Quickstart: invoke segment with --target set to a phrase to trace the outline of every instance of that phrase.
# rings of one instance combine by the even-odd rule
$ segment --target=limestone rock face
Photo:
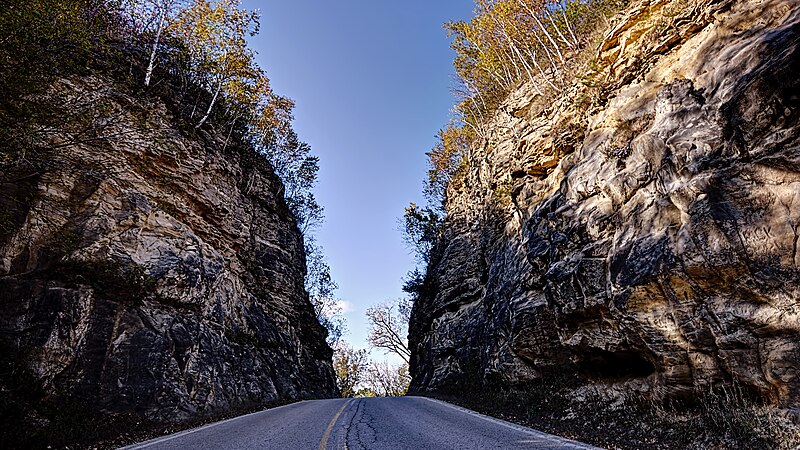
[[[47,101],[94,106],[88,113],[95,131],[110,139],[94,139],[73,128],[51,128],[48,148],[35,155],[40,165],[36,171],[22,163],[0,177],[0,196],[4,213],[0,239],[0,333],[2,337],[3,393],[26,389],[45,400],[64,398],[101,411],[136,414],[158,421],[176,421],[274,401],[337,395],[329,348],[303,286],[306,267],[302,239],[293,216],[283,200],[281,182],[263,161],[226,138],[227,133],[181,130],[162,102],[148,103],[101,76],[77,76],[56,82]],[[20,378],[31,386],[18,386]]]
[[[427,291],[416,303],[410,328],[412,392],[438,391],[475,379],[483,383],[522,387],[552,370],[580,372],[610,391],[635,391],[657,398],[684,398],[717,383],[734,380],[783,407],[800,407],[800,249],[800,9],[794,0],[693,1],[635,1],[610,28],[597,55],[598,74],[610,91],[600,104],[584,108],[576,98],[592,91],[579,86],[565,93],[546,109],[536,108],[535,90],[525,85],[511,95],[490,124],[491,135],[471,149],[467,174],[449,187],[446,223],[429,265]]]

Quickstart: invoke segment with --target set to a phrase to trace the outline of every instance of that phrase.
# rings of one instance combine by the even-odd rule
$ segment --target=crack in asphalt
[[[357,402],[357,406],[356,410],[348,423],[345,438],[345,448],[348,449],[350,448],[362,450],[366,450],[373,448],[377,441],[377,430],[374,423],[375,418],[369,415],[365,411],[366,400],[360,398]]]
[[[589,449],[593,447],[492,418],[439,401],[416,397],[398,398],[375,398],[316,400],[301,402],[230,419],[135,445],[129,448],[151,448],[155,450],[238,450],[268,448],[291,450],[317,448],[321,450],[336,449],[444,449],[483,449],[494,448],[513,449]]]
[[[353,424],[353,420],[355,417],[362,402],[361,400],[356,400],[356,408],[355,410],[348,420],[345,425],[344,442],[344,450],[349,450],[350,432]]]

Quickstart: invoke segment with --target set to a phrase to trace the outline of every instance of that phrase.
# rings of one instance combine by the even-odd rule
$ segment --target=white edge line
[[[491,422],[522,432],[541,438],[559,442],[577,449],[593,449],[602,450],[598,447],[587,444],[544,432],[489,416],[440,400],[427,397],[417,397],[448,407],[473,416],[479,417]]]
[[[118,450],[135,450],[147,448],[153,445],[165,442],[203,430],[209,428],[229,422],[270,411],[274,411],[296,405],[306,402],[306,399],[301,401],[292,403],[273,408],[270,408],[243,415],[204,425],[199,427],[152,439],[144,442],[133,444],[121,448]]]

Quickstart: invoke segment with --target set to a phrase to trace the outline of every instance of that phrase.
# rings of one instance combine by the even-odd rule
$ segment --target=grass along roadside
[[[800,428],[776,408],[755,402],[745,391],[737,386],[719,388],[708,392],[691,405],[657,403],[640,396],[622,395],[612,399],[600,395],[596,385],[589,384],[579,385],[577,379],[557,378],[523,390],[463,389],[460,394],[439,392],[428,396],[447,401],[483,414],[608,449],[734,449],[739,448],[788,450],[800,447]]]

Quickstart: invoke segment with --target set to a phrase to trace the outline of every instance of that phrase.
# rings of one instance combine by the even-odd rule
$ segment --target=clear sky
[[[436,132],[447,123],[453,103],[452,51],[442,25],[445,21],[470,18],[473,0],[417,0],[395,1],[369,0],[244,0],[246,8],[261,10],[261,33],[251,42],[277,93],[296,100],[295,128],[301,139],[309,143],[321,160],[316,196],[325,209],[326,220],[317,233],[339,287],[338,296],[345,301],[349,334],[345,336],[356,348],[367,348],[365,310],[377,302],[402,296],[402,277],[415,266],[413,256],[402,240],[398,222],[410,200],[421,204],[422,183],[427,169],[425,153],[434,145]]]

